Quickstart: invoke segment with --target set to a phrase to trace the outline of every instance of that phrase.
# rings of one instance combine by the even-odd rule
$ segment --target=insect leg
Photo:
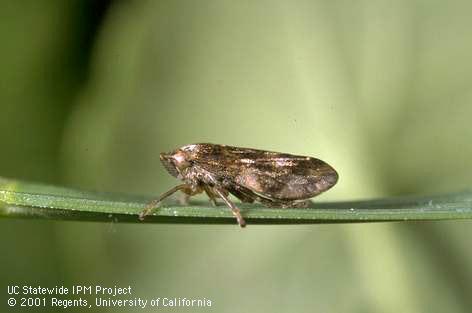
[[[213,205],[213,206],[217,206],[216,198],[215,195],[207,185],[204,185],[203,187],[205,192],[209,198]]]
[[[179,196],[178,200],[180,205],[188,205],[189,201],[189,198],[192,196],[188,193],[187,193],[183,190],[182,189],[183,193]]]
[[[289,200],[285,200],[271,199],[259,197],[258,200],[261,203],[269,207],[293,208],[304,208],[308,207],[311,202],[310,200],[295,200],[293,201]]]
[[[231,209],[233,214],[236,218],[240,227],[244,227],[246,226],[246,222],[245,221],[241,215],[239,208],[233,203],[229,200],[227,193],[225,193],[225,191],[220,189],[216,187],[213,188],[213,189],[215,193],[219,195],[223,200]]]
[[[191,188],[186,184],[183,184],[176,186],[161,195],[156,199],[147,204],[143,211],[139,214],[139,219],[144,221],[144,217],[150,214],[157,206],[160,202],[171,195],[180,190],[185,192],[185,190],[187,194],[188,192]]]
[[[243,187],[239,186],[234,186],[228,191],[236,197],[243,202],[248,203],[253,203],[257,197],[257,196],[253,194],[253,192]]]
[[[285,206],[285,208],[305,208],[309,207],[310,204],[312,204],[311,200],[307,199],[309,200],[298,201],[294,201],[288,202]]]

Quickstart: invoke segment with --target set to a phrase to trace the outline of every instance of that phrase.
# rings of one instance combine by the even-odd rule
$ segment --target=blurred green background
[[[472,4],[467,1],[134,1],[36,1],[0,2],[0,143],[0,176],[71,186],[91,190],[156,195],[177,183],[161,166],[157,154],[193,142],[212,142],[315,156],[333,165],[341,176],[337,186],[317,199],[321,201],[356,199],[413,194],[433,194],[470,189],[472,178],[472,128],[470,124],[472,113]],[[208,298],[214,302],[212,308],[159,308],[169,312],[470,312],[472,308],[472,277],[471,222],[391,223],[385,224],[250,226],[243,231],[234,226],[162,225],[40,221],[1,219],[0,223],[2,303],[0,311],[8,311],[6,286],[11,284],[56,285],[90,284],[132,286],[134,296],[145,298],[164,297]],[[46,307],[42,312],[80,312],[84,310]],[[113,311],[117,309],[92,309],[87,312]],[[141,309],[121,309],[135,313]]]

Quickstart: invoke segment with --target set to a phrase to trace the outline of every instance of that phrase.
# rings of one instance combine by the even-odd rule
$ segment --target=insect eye
[[[173,162],[177,168],[178,168],[181,170],[190,166],[191,166],[191,162],[189,162],[183,153],[177,153],[173,155]]]

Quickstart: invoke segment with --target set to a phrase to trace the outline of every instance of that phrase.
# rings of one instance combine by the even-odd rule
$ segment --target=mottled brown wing
[[[335,170],[326,163],[318,159],[314,158],[260,150],[208,144],[201,144],[199,151],[199,156],[195,158],[195,163],[211,173],[225,185],[235,184],[248,189],[266,198],[281,200],[298,200],[309,199],[330,188],[337,182],[338,176]]]

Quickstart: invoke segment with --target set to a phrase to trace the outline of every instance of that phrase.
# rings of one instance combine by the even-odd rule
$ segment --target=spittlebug
[[[189,196],[205,192],[214,205],[219,197],[230,207],[240,226],[243,227],[247,224],[241,215],[239,208],[228,198],[230,193],[243,202],[251,203],[257,201],[267,206],[288,208],[293,207],[302,207],[306,205],[307,200],[327,190],[336,184],[338,177],[337,172],[325,162],[315,158],[268,151],[206,143],[185,145],[169,153],[160,153],[160,159],[169,174],[185,182],[169,190],[153,201],[149,203],[138,217],[142,220],[158,206],[161,201],[179,190]]]

